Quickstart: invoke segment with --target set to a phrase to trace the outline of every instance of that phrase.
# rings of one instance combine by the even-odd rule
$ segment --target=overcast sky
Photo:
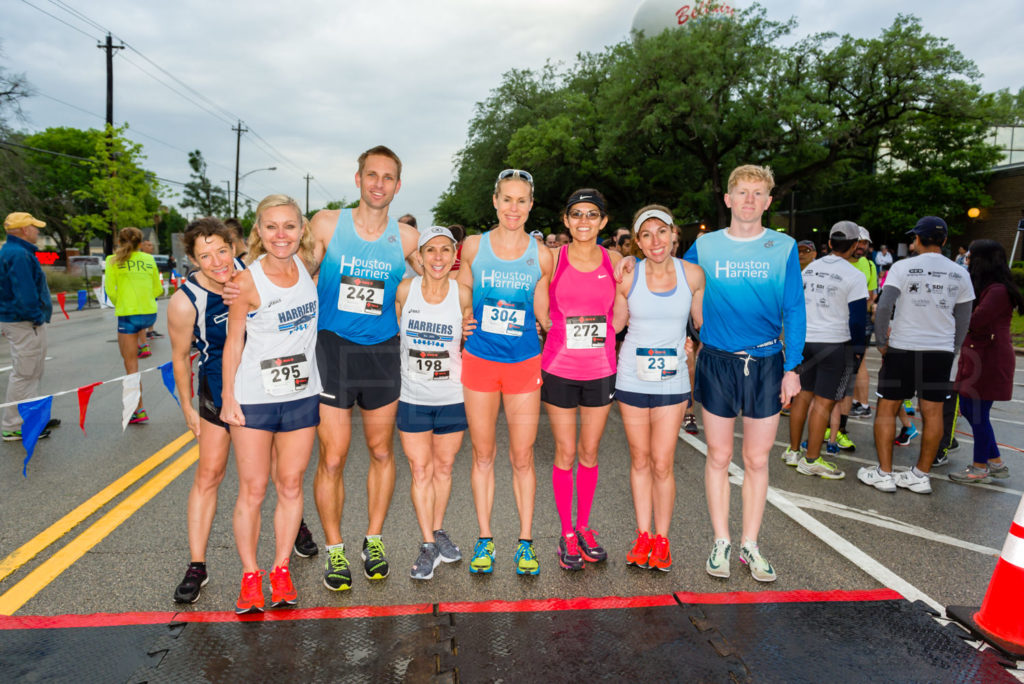
[[[353,180],[357,154],[378,143],[390,146],[403,158],[403,186],[392,206],[392,216],[411,211],[423,226],[431,220],[431,208],[452,180],[452,157],[463,145],[475,103],[484,99],[510,68],[541,68],[547,59],[569,63],[582,51],[598,51],[625,38],[642,1],[636,0],[519,0],[509,3],[434,0],[430,2],[371,2],[248,0],[151,2],[140,0],[0,0],[1,67],[25,74],[37,93],[22,105],[28,120],[18,125],[32,132],[53,126],[100,127],[106,113],[104,52],[95,47],[108,30],[133,48],[115,52],[115,123],[129,122],[132,137],[144,145],[148,168],[165,179],[188,181],[187,151],[200,148],[209,164],[209,177],[215,182],[234,180],[235,136],[231,129],[238,117],[252,130],[241,138],[241,173],[276,165],[277,171],[256,171],[242,182],[241,191],[258,199],[271,192],[286,192],[305,202],[305,174],[312,174],[308,199],[314,209],[333,199],[358,197]],[[979,66],[986,90],[1024,87],[1024,1],[994,0],[984,3],[944,0],[863,0],[839,3],[832,0],[769,0],[765,4],[772,19],[798,18],[797,36],[824,31],[875,37],[900,11],[920,17],[927,32],[947,38]],[[697,0],[661,1],[670,10]],[[152,62],[192,89],[192,93],[157,70]],[[161,81],[188,95],[194,103],[169,90]]]

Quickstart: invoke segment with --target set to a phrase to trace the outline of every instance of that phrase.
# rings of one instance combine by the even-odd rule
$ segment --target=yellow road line
[[[86,519],[130,486],[167,460],[186,444],[194,439],[192,431],[188,431],[136,466],[92,497],[67,514],[41,533],[20,547],[0,562],[0,582],[4,579]]]
[[[199,453],[198,446],[194,446],[123,500],[116,506],[0,596],[0,615],[11,615],[100,542],[115,529],[198,460]]]

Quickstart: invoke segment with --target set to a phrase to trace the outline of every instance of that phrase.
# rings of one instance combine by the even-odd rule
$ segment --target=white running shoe
[[[786,465],[795,467],[803,456],[803,450],[799,449],[795,451],[788,448],[782,453],[781,458]]]
[[[893,474],[882,471],[876,466],[874,467],[863,467],[859,468],[857,476],[862,483],[875,487],[877,490],[885,492],[895,492],[897,489]]]
[[[912,469],[911,470],[899,472],[895,474],[894,479],[896,486],[908,489],[913,492],[921,494],[929,494],[933,492],[930,483],[930,477],[926,474],[920,475],[916,475]]]

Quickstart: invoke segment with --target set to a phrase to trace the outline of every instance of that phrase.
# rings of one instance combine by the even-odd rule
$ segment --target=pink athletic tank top
[[[542,353],[542,370],[569,380],[592,380],[616,374],[615,335],[613,327],[613,311],[616,287],[613,268],[607,252],[603,247],[601,264],[591,272],[580,272],[569,263],[566,245],[559,250],[558,262],[549,289],[551,326]]]

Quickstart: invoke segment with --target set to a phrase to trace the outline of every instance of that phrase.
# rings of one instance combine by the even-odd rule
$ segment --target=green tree
[[[573,187],[594,186],[605,192],[620,224],[640,205],[654,201],[672,207],[680,221],[724,225],[728,214],[722,200],[729,171],[741,163],[769,164],[776,173],[778,206],[786,206],[794,189],[799,189],[802,206],[830,205],[882,182],[896,201],[914,202],[921,194],[907,185],[929,175],[930,206],[950,207],[976,195],[992,153],[981,132],[994,121],[993,99],[981,93],[976,67],[945,40],[924,33],[918,20],[901,15],[876,38],[862,39],[825,33],[793,41],[794,21],[771,21],[757,4],[729,19],[706,19],[655,36],[622,42],[596,54],[580,55],[571,68],[548,66],[542,72],[512,71],[476,110],[465,147],[455,156],[456,177],[433,210],[440,220],[474,226],[494,222],[490,199],[495,173],[506,165],[528,168],[537,178],[535,217],[545,218],[544,209],[558,207]],[[853,202],[844,218],[858,218],[860,197]],[[903,219],[888,212],[873,217],[888,222]]]
[[[228,216],[230,209],[230,203],[225,189],[212,183],[206,175],[207,165],[199,149],[188,153],[188,162],[192,171],[191,176],[192,180],[184,185],[183,200],[179,203],[184,208],[194,208],[201,216]]]
[[[90,186],[92,175],[89,157],[94,153],[97,143],[102,141],[102,133],[94,129],[84,130],[66,127],[54,127],[26,137],[23,144],[34,149],[24,151],[25,165],[23,180],[32,197],[31,212],[48,224],[41,232],[52,237],[58,245],[58,250],[63,253],[70,247],[81,248],[88,244],[89,235],[82,232],[70,222],[73,216],[100,211],[101,207],[95,200],[79,197],[76,193]]]
[[[127,126],[116,128],[107,125],[106,134],[98,139],[89,162],[91,175],[87,187],[75,191],[74,195],[77,199],[95,201],[100,208],[97,212],[72,216],[69,221],[87,239],[97,236],[113,235],[119,229],[126,226],[145,226],[152,223],[152,216],[159,208],[158,194],[160,187],[153,175],[145,171],[140,165],[144,158],[141,145],[132,142],[122,135]]]

